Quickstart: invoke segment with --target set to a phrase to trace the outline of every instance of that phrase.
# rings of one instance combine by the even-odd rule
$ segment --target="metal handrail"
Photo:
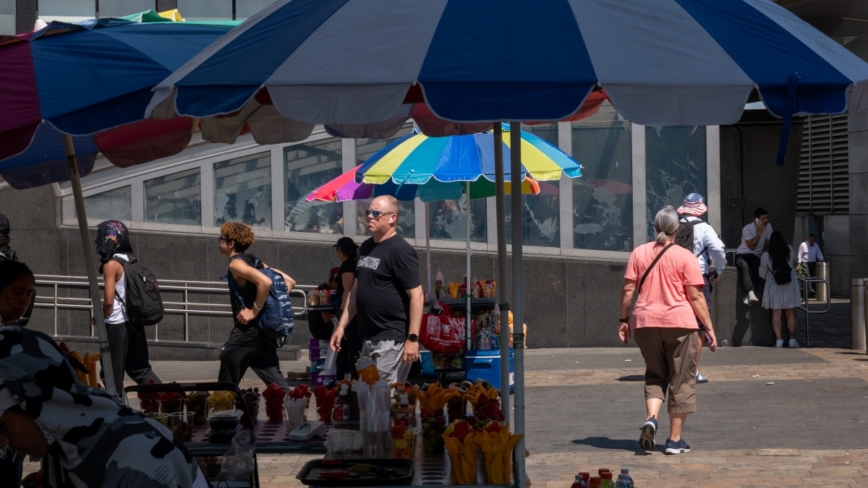
[[[183,293],[183,301],[164,301],[164,313],[170,315],[184,315],[184,342],[189,342],[189,316],[231,317],[232,313],[228,298],[229,290],[226,281],[160,280],[160,291]],[[91,298],[59,296],[59,289],[88,289],[87,277],[54,275],[35,275],[35,285],[41,287],[51,287],[54,295],[44,296],[40,291],[33,306],[39,308],[54,309],[54,335],[58,337],[58,310],[92,310]],[[301,306],[293,306],[293,311],[298,315],[306,315],[309,308],[307,290],[316,289],[315,285],[296,285],[289,295],[301,298]],[[190,302],[189,297],[190,292],[196,293],[228,295],[224,303],[212,303]],[[159,323],[154,326],[155,340],[159,342]],[[103,278],[98,278],[99,289],[104,289]],[[95,329],[91,327],[90,339],[95,337]]]
[[[811,314],[824,314],[830,311],[831,307],[831,294],[826,292],[826,306],[825,310],[811,310],[809,301],[810,289],[810,284],[819,283],[825,283],[828,291],[830,287],[828,280],[811,277],[805,277],[797,276],[800,283],[800,287],[803,293],[802,299],[805,306],[801,304],[797,307],[806,313],[806,345],[810,346],[810,339],[809,318]]]

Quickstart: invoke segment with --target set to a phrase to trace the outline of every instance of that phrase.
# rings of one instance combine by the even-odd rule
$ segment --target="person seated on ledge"
[[[1,327],[0,332],[0,449],[7,445],[16,452],[42,458],[42,486],[54,488],[138,487],[159,488],[207,488],[208,484],[195,459],[167,427],[116,401],[104,390],[89,387],[78,381],[72,364],[51,338],[43,333],[18,327]]]

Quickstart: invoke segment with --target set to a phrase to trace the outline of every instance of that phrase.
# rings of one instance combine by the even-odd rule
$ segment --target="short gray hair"
[[[668,205],[658,211],[655,217],[654,224],[655,230],[657,233],[655,240],[659,244],[664,245],[677,233],[679,225],[679,217],[674,207]]]

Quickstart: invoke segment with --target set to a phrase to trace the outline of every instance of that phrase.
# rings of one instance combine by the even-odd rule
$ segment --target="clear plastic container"
[[[236,429],[240,422],[243,412],[237,409],[233,409],[229,410],[213,411],[208,420],[210,428],[214,431],[230,431]]]

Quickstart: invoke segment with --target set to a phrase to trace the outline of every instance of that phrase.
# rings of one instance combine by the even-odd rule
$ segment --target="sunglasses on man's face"
[[[365,214],[367,218],[372,218],[376,220],[385,215],[392,214],[394,213],[392,212],[383,212],[376,210],[367,210],[366,209]]]
[[[219,241],[217,242],[227,242],[230,240],[226,237],[222,236],[218,236],[217,240]]]

